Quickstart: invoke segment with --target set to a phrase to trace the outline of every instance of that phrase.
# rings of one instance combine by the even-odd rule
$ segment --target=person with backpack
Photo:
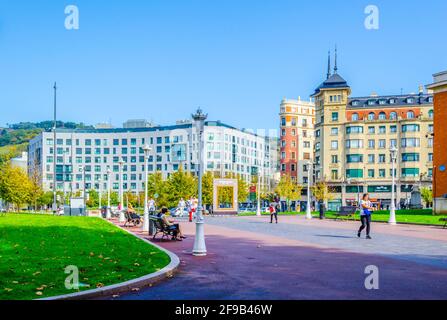
[[[366,239],[372,239],[370,235],[372,217],[372,213],[374,209],[371,202],[369,200],[369,194],[364,194],[362,199],[360,203],[360,212],[361,222],[362,224],[358,232],[358,236],[360,239],[362,231],[366,228]]]

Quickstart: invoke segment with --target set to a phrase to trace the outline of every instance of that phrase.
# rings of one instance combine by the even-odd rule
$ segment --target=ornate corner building
[[[382,208],[390,208],[392,185],[392,166],[390,148],[395,145],[399,150],[395,174],[397,178],[397,207],[406,206],[412,191],[419,187],[432,185],[433,167],[433,122],[434,112],[432,95],[424,93],[423,87],[419,87],[419,93],[403,95],[381,96],[374,94],[367,97],[351,97],[351,88],[339,73],[336,60],[333,73],[331,73],[329,61],[327,78],[315,91],[312,97],[315,101],[316,114],[314,160],[316,181],[327,181],[335,198],[328,203],[328,210],[336,210],[343,205],[356,205],[361,195],[367,192],[372,200]]]

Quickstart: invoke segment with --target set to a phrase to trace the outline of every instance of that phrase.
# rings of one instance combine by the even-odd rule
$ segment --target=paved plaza
[[[206,219],[206,228],[208,256],[199,258],[191,256],[194,238],[195,224],[182,222],[188,238],[185,242],[156,241],[156,243],[177,254],[181,260],[180,270],[172,279],[147,289],[121,296],[115,299],[181,300],[186,299],[368,299],[447,299],[447,230],[437,227],[401,225],[395,226],[373,223],[372,240],[360,239],[356,236],[358,222],[307,220],[301,217],[281,217],[278,225],[269,223],[269,217],[218,217]],[[365,290],[365,268],[370,265],[378,266],[380,274],[379,290]],[[139,236],[148,237],[137,228],[130,228]]]

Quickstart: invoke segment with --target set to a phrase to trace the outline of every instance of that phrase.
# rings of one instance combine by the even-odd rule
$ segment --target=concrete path
[[[181,300],[212,299],[280,299],[284,300],[303,299],[447,299],[447,231],[434,227],[373,225],[373,240],[359,239],[355,236],[358,223],[311,220],[307,221],[302,217],[280,217],[280,224],[270,224],[265,217],[247,217],[243,218],[207,218],[206,232],[209,256],[200,258],[192,257],[190,253],[193,245],[194,225],[186,222],[182,224],[189,238],[183,242],[156,242],[181,257],[180,272],[172,279],[151,288],[121,296],[117,299]],[[380,272],[380,290],[365,290],[365,266],[376,265]],[[136,228],[132,228],[139,236],[147,237]]]

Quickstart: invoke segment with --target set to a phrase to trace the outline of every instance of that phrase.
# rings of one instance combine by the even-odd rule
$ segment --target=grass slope
[[[23,215],[9,214],[0,218],[0,300],[12,300],[33,299],[73,293],[65,288],[65,280],[68,275],[64,272],[67,266],[77,266],[79,270],[80,291],[114,284],[134,279],[159,270],[169,264],[170,260],[168,255],[154,247],[99,218],[71,217],[58,217],[42,215]]]

